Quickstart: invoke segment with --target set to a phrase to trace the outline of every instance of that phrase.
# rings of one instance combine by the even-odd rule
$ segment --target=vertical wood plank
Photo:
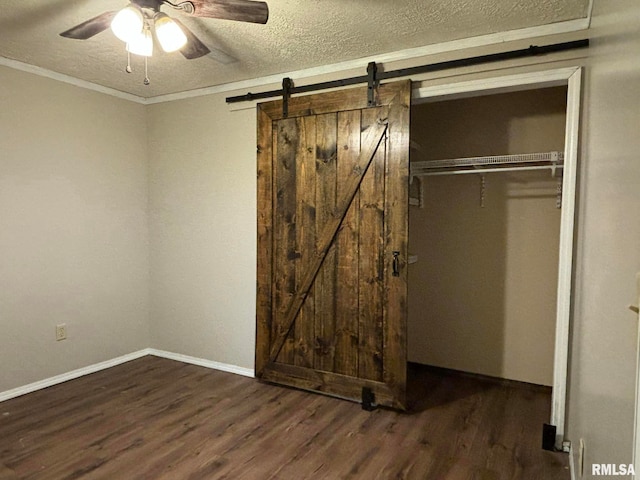
[[[384,247],[385,265],[384,274],[386,289],[386,294],[383,306],[384,318],[384,382],[393,390],[398,403],[404,407],[406,400],[407,326],[406,328],[407,305],[408,215],[410,103],[411,99],[411,81],[398,82],[398,93],[392,102],[389,113],[388,150],[385,177],[387,181],[385,192],[385,243]],[[399,276],[393,276],[392,264],[394,251],[400,252],[400,269]]]
[[[277,134],[276,149],[274,153],[275,164],[274,173],[275,197],[274,240],[274,305],[276,317],[272,330],[273,339],[289,327],[283,324],[286,310],[296,292],[295,278],[296,268],[296,170],[299,136],[299,126],[296,118],[279,120],[276,124]],[[290,331],[276,361],[292,365],[294,358],[294,332]]]
[[[329,250],[322,266],[316,278],[314,289],[315,301],[315,340],[314,367],[319,370],[328,371],[333,371],[334,365],[335,343],[336,287],[336,251],[334,243]],[[333,216],[336,207],[337,193],[337,113],[316,116],[316,231],[322,231]]]
[[[379,148],[360,188],[359,257],[359,378],[381,381],[383,376],[383,306],[384,284],[383,268],[384,257],[384,208],[386,140]],[[364,128],[377,120],[382,111],[378,108],[362,110],[362,127]]]
[[[273,160],[272,155],[273,131],[271,118],[259,107],[257,113],[258,130],[257,135],[257,254],[256,339],[255,364],[256,375],[260,377],[269,358],[270,333],[272,321],[272,241],[272,217],[273,213],[272,204],[273,191],[272,184],[273,180],[272,169]]]
[[[315,255],[312,263],[303,276],[300,287],[287,311],[283,325],[289,325],[278,338],[272,339],[270,351],[270,361],[275,361],[300,310],[310,290],[313,286],[317,275],[325,261],[329,249],[333,246],[340,227],[360,187],[362,180],[374,158],[378,148],[386,136],[387,124],[383,122],[374,124],[367,128],[361,141],[362,148],[359,157],[357,173],[348,179],[349,186],[345,186],[344,190],[349,193],[339,199],[335,212],[328,220],[323,230],[317,233],[317,243]]]
[[[351,376],[358,376],[358,308],[359,302],[358,289],[359,215],[359,193],[357,193],[351,206],[343,222],[336,240],[337,270],[336,313],[335,348],[335,365],[334,372]],[[361,111],[357,110],[338,113],[337,164],[337,172],[338,178],[337,193],[338,197],[344,196],[347,177],[357,174],[360,145]]]
[[[299,138],[297,155],[296,198],[297,203],[296,222],[296,291],[300,290],[304,272],[308,269],[315,254],[316,234],[316,212],[315,208],[316,184],[316,116],[298,118]],[[295,337],[295,349],[294,364],[313,369],[315,325],[315,300],[312,288],[300,310],[294,327]]]
[[[276,253],[276,233],[278,219],[277,200],[276,168],[277,164],[278,146],[278,124],[274,121],[272,124],[272,164],[271,170],[272,178],[272,195],[271,199],[272,221],[271,276],[271,319],[270,342],[273,342],[278,336],[279,331],[278,326],[278,312],[276,306],[276,289],[275,280],[276,272],[278,267]],[[270,361],[273,360],[270,354]]]

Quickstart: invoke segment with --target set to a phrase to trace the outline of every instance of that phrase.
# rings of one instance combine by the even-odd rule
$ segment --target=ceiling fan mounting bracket
[[[184,1],[179,3],[175,3],[169,0],[131,0],[131,3],[142,9],[148,9],[152,10],[156,12],[160,11],[160,7],[163,5],[166,5],[176,10],[184,11],[184,13],[191,14],[195,13],[195,8],[194,4],[190,1]]]
[[[147,9],[151,9],[156,11],[159,10],[161,4],[164,3],[163,0],[131,0],[131,3],[135,5],[140,8]]]

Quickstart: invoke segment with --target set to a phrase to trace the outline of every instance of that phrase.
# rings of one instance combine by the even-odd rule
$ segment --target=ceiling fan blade
[[[187,38],[187,43],[180,51],[185,58],[190,59],[194,59],[199,58],[210,53],[210,49],[189,29],[181,22],[177,19],[173,17],[173,21],[177,23],[185,34]]]
[[[91,19],[77,25],[64,32],[60,33],[60,36],[75,39],[85,40],[109,28],[111,22],[117,11],[106,12]]]
[[[269,12],[267,3],[262,1],[246,0],[190,0],[194,7],[194,11],[192,15],[196,16],[222,19],[264,24],[268,22]]]
[[[240,62],[239,60],[228,53],[222,50],[213,47],[209,47],[211,51],[207,56],[216,62],[224,65],[229,65]]]

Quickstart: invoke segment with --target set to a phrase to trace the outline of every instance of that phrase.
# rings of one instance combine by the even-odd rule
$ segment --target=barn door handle
[[[400,262],[399,258],[400,252],[398,251],[394,251],[393,254],[393,276],[400,276],[400,270],[399,272],[400,266]]]

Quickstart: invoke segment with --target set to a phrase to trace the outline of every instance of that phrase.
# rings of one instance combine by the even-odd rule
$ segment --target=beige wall
[[[545,385],[553,384],[553,370],[560,213],[556,206],[556,180],[552,179],[549,171],[540,172],[487,174],[484,208],[480,207],[480,175],[423,176],[425,208],[410,207],[410,253],[418,255],[418,262],[409,267],[409,292],[408,343],[409,361]],[[566,88],[560,87],[417,105],[412,109],[412,140],[421,146],[411,154],[413,161],[520,153],[564,151]]]
[[[255,159],[256,131],[254,109],[230,114],[222,96],[209,96],[188,100],[149,106],[151,301],[151,347],[252,369],[254,365],[256,254],[256,178]]]
[[[0,122],[3,147],[8,144],[11,157],[2,152],[0,245],[18,252],[17,260],[4,256],[2,262],[1,323],[9,334],[2,339],[3,389],[137,349],[146,337],[144,279],[145,234],[143,230],[146,184],[142,159],[146,149],[138,144],[142,107],[2,69]],[[640,96],[640,4],[635,0],[595,0],[590,50],[425,75],[426,84],[447,83],[468,79],[580,64],[586,64],[581,138],[575,292],[573,308],[567,437],[575,443],[585,438],[587,463],[629,463],[631,458],[637,324],[626,306],[634,301],[634,275],[640,268],[640,215],[640,156],[640,110],[636,101]],[[216,361],[251,367],[254,347],[255,247],[255,110],[229,111],[222,94],[147,107],[149,122],[151,267],[152,345]],[[57,160],[76,188],[57,188],[49,167],[49,179],[38,189],[42,170],[29,162],[34,158]],[[69,331],[88,341],[49,342],[53,323],[71,317],[84,319]],[[564,40],[556,36],[535,42],[528,40],[502,46],[518,48]],[[454,57],[444,54],[407,63],[422,64]],[[50,155],[59,148],[77,150],[74,155]],[[36,201],[40,191],[52,193],[47,201]],[[4,158],[17,158],[27,163],[13,162],[10,172]],[[110,197],[110,202],[96,202],[93,195]],[[101,117],[98,130],[87,120]],[[27,199],[22,216],[13,213]],[[69,117],[68,112],[82,112],[79,119]],[[42,136],[48,137],[34,144],[30,139]],[[489,53],[484,48],[468,54]],[[60,225],[72,225],[74,234]]]
[[[577,234],[578,242],[575,260],[576,278],[570,371],[568,418],[569,434],[576,447],[580,437],[586,441],[585,466],[589,472],[592,463],[631,463],[636,358],[637,318],[627,307],[635,301],[635,275],[640,269],[640,70],[640,3],[636,0],[595,0],[592,27],[592,44],[584,78],[584,96],[581,135]]]
[[[148,347],[148,281],[146,120],[143,106],[0,66],[0,298],[0,392]],[[68,339],[56,343],[54,326],[66,322]]]

